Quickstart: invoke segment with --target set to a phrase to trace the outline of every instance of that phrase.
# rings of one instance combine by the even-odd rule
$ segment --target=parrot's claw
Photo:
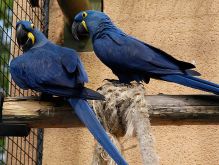
[[[144,86],[144,82],[140,82],[137,84]]]
[[[122,83],[118,80],[114,79],[105,79],[102,81],[106,81],[104,80],[111,82],[113,84],[120,84]]]
[[[40,100],[45,101],[50,101],[53,97],[53,95],[45,93],[41,93],[40,96]]]

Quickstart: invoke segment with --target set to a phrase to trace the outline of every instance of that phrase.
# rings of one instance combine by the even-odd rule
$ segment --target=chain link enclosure
[[[36,95],[37,93],[31,90],[25,91],[19,88],[12,80],[10,76],[9,70],[9,66],[10,60],[19,55],[23,53],[16,42],[15,35],[16,31],[16,22],[20,20],[28,20],[33,22],[36,27],[43,31],[46,36],[48,35],[48,18],[49,0],[0,0],[0,86],[4,89],[6,96],[27,96]],[[0,137],[0,165],[42,165],[43,134],[43,129],[32,129],[28,137]],[[32,5],[34,1],[34,5],[39,7],[33,7]]]

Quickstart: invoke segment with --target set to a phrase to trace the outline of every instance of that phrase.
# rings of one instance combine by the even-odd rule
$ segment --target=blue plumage
[[[85,72],[81,62],[77,55],[75,51],[65,48],[60,47],[48,41],[48,42],[41,46],[36,48],[34,47],[20,56],[11,61],[10,66],[10,70],[12,77],[15,81],[18,86],[21,86],[26,89],[33,89],[41,92],[54,94],[55,95],[69,97],[74,94],[74,88],[80,87],[83,83],[88,82],[88,78]]]
[[[138,82],[143,81],[148,83],[151,78],[174,82],[179,84],[198,89],[214,93],[219,94],[219,85],[197,78],[192,77],[194,76],[198,76],[201,74],[191,69],[196,67],[192,64],[177,60],[165,52],[124,33],[113,24],[108,16],[101,12],[88,10],[90,11],[80,12],[82,13],[77,14],[74,20],[74,28],[76,23],[83,22],[83,25],[86,24],[86,28],[90,35],[91,36],[94,50],[98,58],[113,71],[114,74],[118,76],[120,82],[125,83],[129,83],[132,81],[136,81]],[[73,35],[76,34],[74,29],[72,29]]]
[[[107,151],[118,165],[125,165],[127,164],[125,160],[121,157],[119,151],[114,147],[112,147],[112,143],[109,139],[108,135],[101,132],[105,132],[103,128],[100,124],[99,122],[96,118],[95,114],[89,106],[87,102],[84,100],[80,99],[69,99],[71,105],[75,108],[75,112],[79,117],[80,119],[86,126],[95,137],[100,144],[102,144],[103,148]],[[84,109],[87,109],[87,111],[84,111]],[[89,112],[89,116],[88,114]]]
[[[77,54],[74,50],[58,46],[46,39],[46,37],[29,22],[25,21],[17,22],[17,38],[18,42],[22,47],[26,51],[22,55],[17,57],[11,61],[10,66],[10,71],[13,79],[18,86],[24,89],[31,89],[48,94],[66,97],[77,115],[81,120],[88,128],[93,135],[97,140],[112,157],[118,164],[123,165],[127,164],[117,149],[111,141],[92,110],[87,103],[86,99],[98,99],[103,100],[104,96],[90,89],[84,87],[84,83],[88,82],[88,78],[83,66]]]

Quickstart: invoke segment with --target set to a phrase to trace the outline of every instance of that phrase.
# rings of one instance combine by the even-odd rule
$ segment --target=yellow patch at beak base
[[[30,32],[28,32],[28,39],[29,37],[32,41],[32,45],[33,44],[35,43],[35,39],[34,35]]]
[[[83,21],[81,22],[84,27],[88,33],[88,29],[86,24],[85,21]]]

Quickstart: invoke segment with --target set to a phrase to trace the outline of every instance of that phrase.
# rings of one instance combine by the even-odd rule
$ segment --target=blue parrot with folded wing
[[[88,82],[88,77],[80,60],[76,52],[76,51],[56,45],[48,40],[31,22],[25,21],[19,21],[16,26],[16,36],[18,44],[23,48],[24,54],[13,59],[10,64],[10,70],[12,78],[19,87],[23,89],[32,89],[36,91],[51,95],[61,96],[67,98],[75,113],[90,131],[96,139],[104,148],[115,161],[118,164],[123,165],[127,164],[117,149],[111,141],[92,110],[85,99],[93,99],[104,100],[104,96],[88,88],[84,87],[84,83]]]
[[[107,15],[102,12],[89,10],[90,11],[83,11],[79,13],[75,16],[74,21],[72,25],[72,33],[74,38],[78,40],[78,36],[83,35],[88,32],[92,40],[94,51],[99,59],[107,66],[111,69],[114,74],[118,77],[120,82],[125,83],[129,83],[132,81],[136,81],[138,82],[143,81],[148,83],[151,78],[177,83],[185,86],[205,91],[214,93],[215,94],[219,94],[219,85],[193,76],[198,76],[201,74],[191,69],[196,68],[193,64],[181,61],[174,58],[170,55],[163,51],[126,34],[112,23],[110,19]]]

